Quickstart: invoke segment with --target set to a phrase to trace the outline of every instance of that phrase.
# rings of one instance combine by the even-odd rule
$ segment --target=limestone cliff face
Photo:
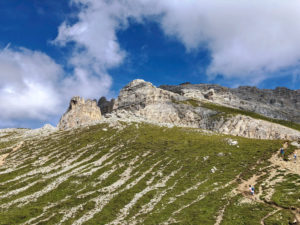
[[[106,97],[101,97],[98,102],[98,105],[100,108],[102,115],[104,114],[111,113],[113,110],[114,105],[115,101],[115,99],[111,99],[111,101],[107,101]]]
[[[299,123],[300,123],[300,90],[291,90],[283,87],[279,87],[273,90],[271,89],[259,89],[255,87],[246,86],[242,86],[238,88],[228,88],[217,85],[203,84],[194,84],[186,83],[179,85],[162,85],[160,88],[176,93],[189,98],[193,98],[201,100],[207,100],[215,103],[258,113],[271,118],[293,121]]]
[[[153,104],[158,104],[163,103],[170,102],[174,99],[180,97],[180,96],[174,93],[161,89],[157,88],[150,83],[140,79],[132,81],[121,90],[113,108],[114,110],[118,109],[137,110],[145,108],[145,106]]]
[[[73,128],[82,125],[87,124],[98,121],[101,119],[101,113],[100,109],[97,105],[97,104],[96,100],[86,100],[86,102],[83,98],[79,97],[73,97],[70,102],[70,103],[69,107],[67,111],[61,118],[58,125],[58,128],[63,130]]]
[[[173,90],[169,91],[157,88],[150,83],[143,80],[134,80],[122,89],[113,107],[113,112],[117,112],[120,110],[130,112],[137,116],[159,123],[170,123],[176,125],[200,128],[210,130],[221,133],[251,138],[266,139],[281,139],[298,140],[300,137],[300,132],[275,123],[256,119],[243,115],[239,115],[228,117],[214,117],[218,112],[199,106],[184,104],[190,99],[196,99],[210,101],[228,106],[227,102],[238,105],[237,97],[226,88],[218,86],[213,86],[200,91],[195,89],[187,88],[190,84],[182,84],[183,88],[178,91]],[[264,105],[265,108],[271,112],[267,105]]]
[[[287,111],[277,110],[279,98],[275,101],[274,107],[270,106],[271,103],[264,103],[268,100],[259,100],[254,89],[243,88],[239,91],[215,85],[192,85],[187,83],[177,86],[165,86],[158,88],[148,82],[139,79],[131,82],[122,89],[117,99],[109,101],[103,96],[98,102],[89,100],[85,101],[79,97],[72,98],[68,111],[62,117],[58,125],[59,129],[69,129],[81,125],[98,122],[101,118],[101,114],[106,116],[102,120],[108,119],[109,121],[120,118],[126,121],[146,121],[157,124],[170,124],[178,126],[182,126],[200,128],[226,134],[251,138],[266,139],[277,139],[300,140],[300,132],[278,124],[241,115],[225,115],[219,112],[201,106],[203,101],[254,111],[270,117],[281,118],[281,113],[285,119],[297,112],[297,105],[293,107],[286,102]],[[297,99],[297,95],[281,91],[277,91],[276,96],[282,96],[282,98]],[[190,99],[196,99],[199,100],[193,103]]]
[[[212,130],[221,133],[250,138],[261,139],[269,139],[296,140],[300,140],[300,132],[290,128],[277,124],[262,120],[254,119],[250,117],[242,115],[237,115],[225,120],[222,119],[217,122],[213,124]]]
[[[200,108],[195,108],[189,105],[185,104],[179,104],[175,102],[187,100],[186,98],[174,93],[158,88],[157,88],[150,83],[140,79],[133,81],[124,87],[120,92],[119,96],[115,102],[113,109],[116,113],[121,110],[125,110],[130,112],[134,114],[135,116],[144,118],[154,122],[161,123],[170,123],[181,126],[200,127],[205,120],[203,119],[215,113],[211,110]]]

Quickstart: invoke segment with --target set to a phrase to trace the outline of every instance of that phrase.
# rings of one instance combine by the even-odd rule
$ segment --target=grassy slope
[[[123,130],[119,131],[104,124],[88,128],[75,130],[71,132],[59,132],[48,137],[25,143],[21,149],[11,155],[7,162],[7,169],[0,169],[0,224],[21,224],[26,222],[42,224],[71,224],[75,222],[87,224],[106,224],[119,218],[120,224],[136,222],[140,224],[159,224],[167,221],[180,224],[215,224],[217,214],[225,204],[230,204],[225,212],[222,224],[259,224],[260,219],[266,215],[271,210],[270,206],[262,204],[238,204],[241,196],[230,198],[229,194],[236,185],[235,179],[240,174],[241,178],[248,178],[266,164],[266,160],[282,145],[281,141],[256,140],[234,137],[239,143],[239,148],[227,144],[226,140],[227,136],[202,134],[193,129],[175,128],[166,128],[143,124],[126,126]],[[8,169],[13,165],[17,166],[12,172]],[[215,173],[210,172],[213,167],[217,168]],[[249,214],[249,208],[257,213]],[[128,207],[129,211],[121,211]],[[261,163],[256,165],[259,158]],[[70,217],[65,217],[71,212]],[[89,212],[92,216],[88,217]],[[208,156],[207,160],[203,159]]]
[[[272,195],[272,200],[278,205],[280,205],[285,208],[300,208],[300,201],[299,203],[300,195],[300,176],[296,174],[289,174],[284,177],[284,178],[283,182],[276,184],[275,188],[275,192],[273,196]]]

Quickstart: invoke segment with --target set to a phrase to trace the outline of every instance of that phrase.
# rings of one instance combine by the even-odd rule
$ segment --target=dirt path
[[[260,221],[261,225],[265,225],[264,221],[268,218],[276,213],[280,210],[280,208],[276,208],[275,210],[269,213],[264,217],[260,220],[262,221]]]
[[[282,181],[282,177],[280,177],[273,179],[275,176],[279,174],[278,169],[282,171],[286,171],[286,173],[292,173],[300,175],[300,163],[299,156],[295,162],[292,154],[292,159],[288,161],[284,161],[282,158],[278,157],[278,151],[268,160],[273,164],[268,171],[269,177],[262,183],[268,185],[268,192],[266,197],[262,201],[259,197],[263,194],[261,184],[254,196],[250,195],[249,184],[254,186],[257,184],[257,180],[262,176],[266,174],[266,172],[259,175],[255,174],[250,179],[242,181],[238,186],[233,192],[234,195],[240,193],[247,199],[251,202],[253,201],[267,204],[273,207],[274,211],[271,212],[267,215],[261,219],[260,223],[263,225],[265,220],[280,210],[285,209],[274,204],[271,200],[271,198],[274,192],[273,186],[278,182]],[[295,216],[297,224],[300,224],[300,216],[299,209],[295,210],[290,210]],[[298,156],[300,155],[300,149],[296,150],[297,157]],[[284,143],[283,148],[287,148],[289,143]]]
[[[264,173],[260,175],[254,174],[249,180],[245,180],[240,184],[238,186],[236,190],[239,193],[243,194],[243,196],[251,199],[254,199],[261,195],[261,193],[255,193],[255,196],[250,195],[250,186],[255,186],[257,182],[258,178],[266,174]]]
[[[288,170],[293,173],[300,175],[300,161],[298,156],[300,155],[300,149],[296,149],[298,150],[295,150],[297,155],[297,158],[296,162],[293,158],[293,154],[291,157],[291,160],[287,161],[285,161],[277,156],[277,153],[273,155],[269,161],[274,165],[279,166],[279,169],[284,170]]]
[[[6,158],[12,153],[16,151],[22,147],[23,143],[23,141],[21,141],[18,145],[14,147],[12,151],[9,153],[4,154],[0,155],[0,166],[4,165]]]

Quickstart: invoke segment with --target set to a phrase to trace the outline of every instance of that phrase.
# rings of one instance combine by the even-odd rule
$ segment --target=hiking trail
[[[300,175],[300,162],[298,156],[296,162],[293,158],[289,157],[290,159],[289,161],[285,161],[280,157],[278,157],[278,151],[273,154],[269,161],[272,164],[262,169],[264,170],[266,169],[268,170],[259,174],[254,174],[251,178],[247,180],[243,180],[233,192],[234,195],[238,194],[242,194],[244,198],[244,202],[255,202],[267,204],[273,207],[275,209],[269,213],[261,219],[260,223],[263,225],[265,220],[277,212],[281,210],[285,210],[285,208],[279,206],[274,203],[271,199],[275,191],[274,188],[275,184],[283,181],[283,176],[277,176],[281,173],[278,171],[284,171],[284,175],[291,173]],[[249,185],[256,186],[260,177],[262,177],[268,173],[268,177],[264,180],[262,182],[256,190],[254,197],[250,194]],[[290,211],[295,215],[295,223],[300,224],[300,209],[294,209]],[[266,196],[262,199],[263,190],[265,191],[267,190]],[[288,143],[286,142],[283,146],[284,149],[288,148]],[[296,149],[295,152],[299,155],[300,153],[300,149]],[[263,189],[262,186],[264,186],[264,190]]]

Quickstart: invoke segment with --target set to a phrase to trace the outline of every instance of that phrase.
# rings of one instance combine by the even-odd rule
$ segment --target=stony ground
[[[115,125],[103,124],[61,132],[62,131],[50,132],[46,135],[34,135],[23,137],[24,131],[14,130],[2,132],[0,140],[0,224],[170,224],[239,224],[288,224],[297,220],[300,203],[300,177],[298,169],[300,161],[285,161],[278,157],[278,150],[284,143],[280,141],[257,140],[204,133],[196,129],[180,128],[171,128],[139,123],[128,124],[121,122]],[[248,184],[255,185],[256,192],[255,196],[249,196]],[[290,146],[286,146],[288,154],[295,150]]]

